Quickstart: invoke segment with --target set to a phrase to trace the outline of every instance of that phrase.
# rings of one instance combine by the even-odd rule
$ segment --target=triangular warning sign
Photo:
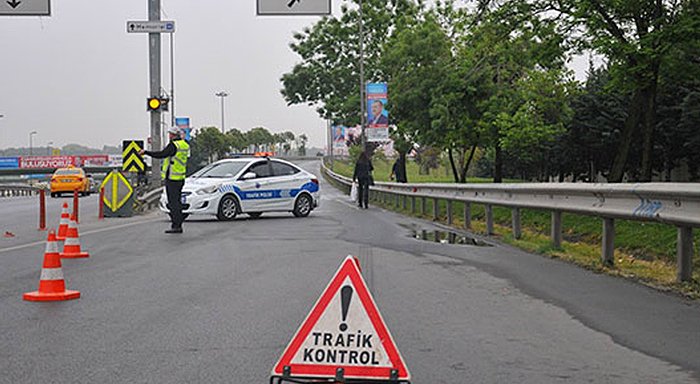
[[[272,376],[296,378],[337,378],[339,373],[339,367],[343,378],[377,380],[410,380],[410,374],[368,289],[357,264],[352,257],[348,255],[285,350],[272,372]]]

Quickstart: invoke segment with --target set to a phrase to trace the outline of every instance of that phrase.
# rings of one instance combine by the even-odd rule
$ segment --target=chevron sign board
[[[143,140],[124,140],[123,143],[123,159],[122,170],[126,172],[144,172],[146,167],[144,161],[143,157],[139,155],[139,151],[143,148]]]

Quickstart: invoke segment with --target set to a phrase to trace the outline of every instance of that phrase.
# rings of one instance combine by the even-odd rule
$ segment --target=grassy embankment
[[[552,247],[549,235],[551,215],[548,211],[531,210],[525,209],[521,210],[522,238],[516,239],[512,236],[511,225],[511,212],[509,208],[495,207],[494,214],[496,238],[505,243],[513,245],[528,251],[571,262],[597,272],[628,278],[659,289],[677,292],[696,299],[700,297],[700,231],[694,231],[695,250],[693,282],[680,284],[676,282],[676,240],[677,232],[675,227],[663,224],[623,220],[617,220],[615,224],[616,240],[615,267],[606,267],[601,262],[602,221],[598,218],[564,213],[562,221],[564,241],[560,250]],[[419,175],[416,163],[407,163],[408,180],[415,183],[428,182],[453,182],[452,177],[443,169],[433,170],[430,175]],[[481,234],[486,233],[485,214],[483,206],[472,204],[472,231]],[[391,162],[374,162],[375,171],[374,176],[376,181],[388,181],[391,167]],[[458,228],[463,228],[464,224],[462,220],[463,203],[454,202],[453,206],[454,212],[453,225]],[[349,163],[336,160],[333,171],[343,175],[352,176],[352,167]],[[411,216],[410,203],[407,209],[398,208],[391,204],[378,204],[386,208]],[[446,201],[440,201],[440,222],[446,223]],[[425,219],[432,219],[433,202],[428,199]],[[421,217],[422,207],[418,198],[415,216]],[[491,179],[469,179],[469,182],[491,182]]]

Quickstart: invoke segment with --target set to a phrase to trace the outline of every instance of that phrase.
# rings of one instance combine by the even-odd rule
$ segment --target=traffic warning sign
[[[145,172],[145,163],[143,157],[138,153],[143,147],[143,141],[135,140],[123,140],[123,156],[122,154],[123,161],[122,170],[126,172]]]
[[[128,217],[132,215],[133,197],[133,188],[127,179],[119,172],[114,170],[106,176],[101,185],[101,189],[105,189],[101,203],[108,209],[104,211],[105,217]]]
[[[292,339],[272,371],[272,378],[287,379],[314,379],[323,378],[339,380],[354,379],[406,382],[410,381],[410,374],[368,289],[355,259],[348,255]]]

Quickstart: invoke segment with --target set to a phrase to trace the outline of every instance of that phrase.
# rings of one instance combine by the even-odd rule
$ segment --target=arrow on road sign
[[[7,4],[11,6],[14,9],[21,4],[21,1],[11,0],[12,1],[7,1]]]
[[[380,380],[384,382],[392,380],[404,382],[410,380],[410,374],[381,316],[361,274],[357,262],[349,255],[343,263],[285,350],[272,372],[272,377],[299,378],[311,378],[342,379],[359,379]]]
[[[302,1],[300,0],[291,0],[287,5],[287,7],[291,8],[295,3],[299,3]]]
[[[143,147],[143,141],[127,140],[123,142],[123,152],[122,156],[123,160],[122,170],[126,172],[145,172],[145,164],[139,152]]]

